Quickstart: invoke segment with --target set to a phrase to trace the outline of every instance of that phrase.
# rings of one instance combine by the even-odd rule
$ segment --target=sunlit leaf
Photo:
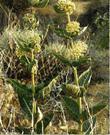
[[[50,0],[28,0],[29,3],[33,6],[37,7],[42,8],[48,5],[49,1]]]
[[[79,77],[79,85],[82,86],[88,86],[89,85],[91,80],[92,74],[91,68],[89,68],[89,69],[83,72]]]
[[[40,0],[37,6],[38,7],[42,8],[47,6],[49,2],[49,0]]]

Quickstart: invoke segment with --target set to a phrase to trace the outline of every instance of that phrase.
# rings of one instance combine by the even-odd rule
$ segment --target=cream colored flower
[[[26,54],[24,53],[26,52],[24,52],[18,48],[17,47],[15,52],[17,57],[21,57]]]
[[[77,60],[82,57],[84,57],[84,56],[87,51],[88,47],[86,43],[81,41],[76,41],[78,42],[72,43],[74,44],[66,49],[64,55],[65,53],[64,57],[69,60]]]
[[[65,46],[61,44],[56,43],[56,44],[49,45],[46,49],[48,52],[53,53],[57,53],[62,55],[65,50]]]
[[[75,4],[69,0],[58,0],[58,5],[57,3],[58,8],[66,13],[71,14],[72,14],[75,9]]]
[[[29,55],[30,52],[31,54],[31,50],[34,49],[34,52],[37,53],[41,51],[41,48],[40,43],[41,39],[38,33],[39,32],[28,30],[24,31],[17,31],[14,33],[12,34],[16,34],[14,36],[14,40],[17,46],[16,47],[16,55],[20,57],[24,55]]]
[[[66,31],[69,33],[73,33],[75,35],[79,33],[80,31],[80,26],[79,22],[75,21],[71,21],[73,22],[69,22],[66,26]]]
[[[30,13],[26,13],[23,17],[22,23],[23,21],[23,27],[26,29],[35,29],[38,25],[38,24],[37,20],[34,14]]]
[[[74,42],[71,46],[67,47],[63,44],[57,44],[51,45],[47,47],[47,51],[51,53],[51,54],[54,53],[55,53],[70,61],[76,61],[80,59],[81,57],[85,57],[84,56],[87,51],[88,47],[86,43],[82,41],[76,41],[78,42]]]

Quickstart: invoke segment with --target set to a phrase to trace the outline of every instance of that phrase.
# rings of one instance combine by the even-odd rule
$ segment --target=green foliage
[[[29,58],[26,56],[22,56],[19,58],[21,63],[24,65],[25,65],[26,69],[27,67],[27,72],[28,70],[31,74],[31,71],[33,67],[33,65],[36,69],[37,71],[37,64],[38,64],[37,60],[33,60],[33,61]]]
[[[56,5],[53,6],[53,7],[56,12],[62,14],[66,13],[63,11],[64,10],[58,9],[60,8]]]
[[[29,4],[31,4],[33,6],[37,7],[42,8],[48,5],[49,1],[50,0],[28,0]]]
[[[16,53],[19,55],[17,56],[22,55],[20,56],[24,55],[27,55],[27,53],[31,53],[32,49],[34,49],[37,54],[39,52],[41,48],[40,47],[40,40],[41,42],[40,36],[38,32],[39,31],[31,30],[17,30],[19,31],[15,31],[13,35],[14,41],[15,42],[17,47],[16,46],[16,50],[17,48]]]
[[[87,90],[86,91],[85,87],[79,86],[79,87],[76,85],[70,84],[66,84],[64,85],[66,90],[66,95],[68,96],[72,96],[74,98],[82,97],[86,94]]]
[[[75,39],[78,35],[79,34],[69,33],[64,29],[59,28],[55,28],[55,32],[57,35],[66,39]]]
[[[43,129],[45,134],[45,130],[46,128],[49,124],[50,123],[53,117],[53,114],[51,113],[46,115],[46,116],[44,116],[44,118],[42,119],[43,120],[37,123],[37,125],[35,131],[37,134],[42,134],[42,126],[45,128]],[[42,125],[43,124],[43,125]]]
[[[32,94],[32,89],[28,87],[27,86],[22,84],[19,82],[17,81],[19,80],[12,79],[8,79],[8,80],[12,85],[14,88],[14,89],[18,95],[19,99],[20,105],[26,116],[27,114],[28,118],[31,118],[31,110],[32,106],[31,108],[32,96],[31,92]]]
[[[38,18],[37,19],[34,13],[27,13],[25,14],[24,15],[22,19],[21,26],[22,24],[23,29],[25,29],[29,30],[30,28],[30,30],[37,29],[39,23]]]
[[[17,57],[21,65],[25,66],[31,77],[29,81],[31,81],[31,84],[23,84],[16,79],[8,79],[8,81],[13,87],[18,96],[21,108],[25,116],[30,123],[30,127],[21,127],[23,126],[16,127],[16,131],[22,133],[22,130],[26,134],[35,134],[33,133],[41,134],[46,133],[46,128],[49,124],[52,119],[55,112],[52,112],[55,110],[45,110],[48,112],[43,112],[42,105],[46,105],[50,98],[52,90],[57,93],[58,96],[55,95],[55,100],[52,96],[52,100],[56,102],[62,102],[65,108],[70,116],[70,119],[78,123],[78,130],[72,130],[71,133],[83,134],[90,134],[94,129],[96,122],[96,117],[102,110],[106,108],[107,105],[105,103],[101,102],[87,109],[83,103],[85,97],[88,91],[87,89],[90,83],[92,75],[91,66],[79,76],[77,72],[77,67],[85,65],[89,63],[91,59],[88,56],[88,45],[84,41],[79,39],[81,34],[83,34],[83,29],[81,32],[80,24],[76,21],[71,19],[71,15],[75,9],[75,4],[71,1],[63,1],[58,0],[54,6],[55,11],[64,15],[67,19],[64,25],[60,26],[61,25],[55,26],[53,32],[59,36],[63,38],[63,42],[56,41],[53,45],[47,46],[46,50],[44,46],[45,40],[48,45],[48,33],[49,28],[43,36],[44,30],[40,35],[38,29],[41,29],[38,24],[39,22],[36,18],[35,14],[27,13],[22,19],[23,22],[20,24],[24,25],[16,29],[12,28],[5,31],[0,39],[0,50],[5,49],[7,45],[13,43],[14,46],[13,51]],[[39,83],[38,75],[39,69],[39,60],[42,59],[41,62],[43,66],[41,67],[42,69],[45,67],[44,62],[47,61],[47,65],[46,66],[52,70],[48,65],[50,59],[51,59],[50,55],[54,56],[55,62],[53,66],[57,63],[56,59],[63,65],[60,74],[54,74],[52,79],[50,78],[44,82],[41,79],[41,83]],[[108,32],[104,35],[103,32],[105,33],[107,29],[106,24],[108,27],[108,22],[107,13],[103,17],[99,15],[96,17],[95,24],[100,34],[95,33],[95,36],[102,38],[97,44],[101,44],[103,39],[101,33],[108,39]],[[29,6],[40,8],[40,10],[49,4],[50,0],[28,0]],[[44,52],[45,50],[46,54],[45,59],[41,58]],[[34,13],[35,8],[32,8],[32,13]],[[59,87],[57,92],[57,84],[61,86]],[[73,72],[74,73],[70,73],[72,68]],[[44,37],[43,41],[40,41],[43,39],[40,37]],[[105,37],[103,42],[106,42]],[[64,80],[66,76],[66,81]],[[23,30],[20,29],[23,28]],[[70,79],[67,78],[70,77]]]
[[[92,72],[90,67],[89,69],[88,69],[82,73],[79,77],[79,85],[82,86],[87,87],[90,83],[92,75]]]
[[[80,121],[79,116],[80,118],[79,107],[79,106],[76,101],[70,98],[65,96],[64,98],[63,96],[63,100],[65,107],[66,107],[68,112],[69,112],[70,115],[73,120],[79,122]]]
[[[95,128],[96,121],[96,117],[92,117],[92,121],[89,119],[87,119],[87,120],[83,122],[83,132],[86,132],[83,134],[88,135],[92,132],[93,132],[94,126]]]
[[[58,80],[58,76],[56,77],[50,81],[48,85],[42,89],[41,93],[42,92],[43,99],[44,98],[51,96],[50,95],[50,93],[52,90],[56,85]]]
[[[18,126],[20,127],[15,127],[15,130],[20,133],[24,132],[24,134],[27,134],[31,133],[29,128],[24,127],[22,126]]]
[[[72,66],[76,67],[84,63],[87,63],[91,60],[87,57],[85,57],[78,59],[80,60],[70,60],[57,53],[53,52],[53,55],[58,59],[64,64],[67,66]]]

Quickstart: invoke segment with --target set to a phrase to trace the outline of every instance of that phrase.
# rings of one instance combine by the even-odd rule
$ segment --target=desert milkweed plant
[[[63,116],[65,112],[68,113],[71,119],[78,124],[77,129],[69,130],[68,124],[66,126],[68,133],[86,135],[93,135],[96,124],[96,117],[98,113],[105,109],[107,105],[102,101],[92,106],[89,105],[86,99],[88,91],[88,87],[91,81],[92,75],[91,59],[89,56],[89,45],[87,41],[80,39],[83,29],[80,24],[77,20],[71,19],[72,14],[76,11],[76,7],[75,3],[71,0],[58,0],[52,5],[54,10],[60,15],[64,15],[65,19],[64,25],[60,27],[60,25],[55,25],[49,22],[46,32],[42,32],[39,27],[40,21],[35,14],[36,11],[35,8],[39,9],[44,8],[50,4],[50,0],[27,0],[28,4],[33,7],[31,12],[26,13],[22,18],[20,23],[15,27],[9,26],[4,32],[0,41],[0,50],[5,51],[9,50],[11,44],[11,49],[16,59],[18,65],[25,68],[30,77],[29,84],[21,79],[7,77],[7,82],[11,84],[18,95],[19,100],[22,111],[24,115],[28,122],[28,127],[16,126],[15,130],[22,133],[22,131],[26,134],[45,134],[47,128],[54,118],[54,109],[42,111],[46,109],[44,105],[49,103],[49,99],[53,100],[57,103],[62,103]],[[39,68],[39,64],[43,70],[46,66],[46,68],[51,70],[55,69],[55,74],[54,76],[53,72],[48,71],[49,77],[42,81],[42,74],[46,74],[44,70],[43,72]],[[55,40],[50,42],[46,39],[51,32],[52,29],[52,34],[55,34],[64,40],[60,41]],[[58,73],[56,68],[55,68],[55,64],[59,64],[59,62],[62,67]],[[51,62],[50,59],[54,59],[55,62],[52,63],[52,65],[45,65],[45,60],[47,63]],[[83,65],[87,65],[85,71],[82,71]],[[41,79],[39,80],[38,74],[40,74]],[[55,107],[50,104],[49,106]],[[52,78],[50,74],[53,74]],[[78,71],[81,69],[81,72]]]

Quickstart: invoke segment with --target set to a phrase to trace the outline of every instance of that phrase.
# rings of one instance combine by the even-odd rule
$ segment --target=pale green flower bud
[[[78,42],[73,43],[73,45],[69,47],[65,50],[65,53],[64,57],[69,60],[78,60],[79,58],[84,57],[84,56],[87,51],[88,47],[86,43],[81,41],[76,41]]]
[[[58,1],[57,5],[60,10],[66,12],[64,13],[72,14],[75,9],[75,4],[69,0],[58,0]]]
[[[80,26],[79,22],[75,21],[71,21],[73,22],[69,22],[66,26],[66,31],[69,33],[71,33],[75,35],[79,33],[80,31]]]

